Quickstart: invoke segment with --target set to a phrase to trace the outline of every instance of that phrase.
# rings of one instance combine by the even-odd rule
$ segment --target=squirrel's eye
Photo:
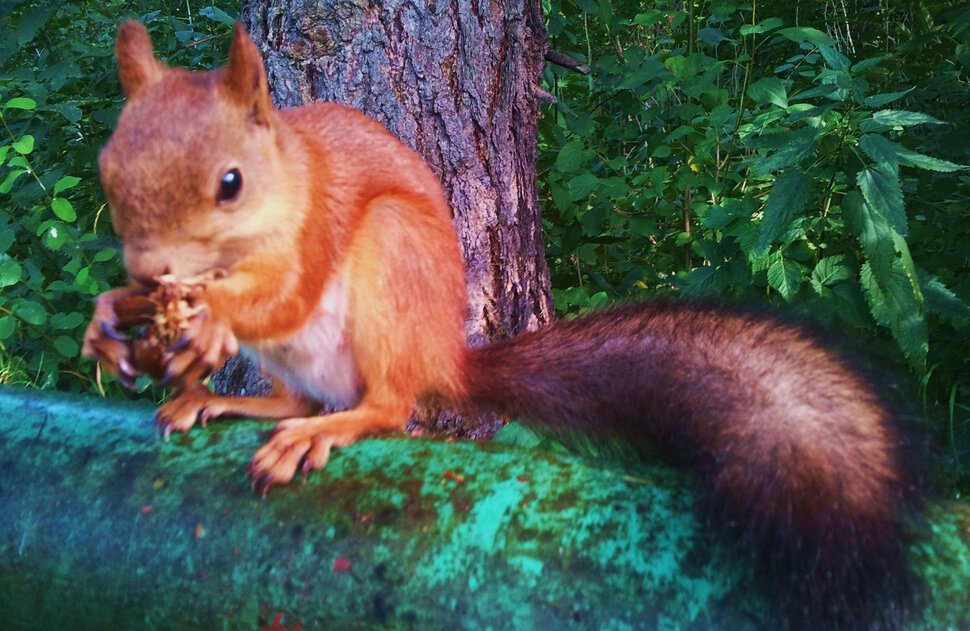
[[[216,198],[216,203],[221,204],[226,203],[234,200],[237,196],[241,188],[242,182],[242,177],[239,169],[233,168],[228,171],[222,176]]]

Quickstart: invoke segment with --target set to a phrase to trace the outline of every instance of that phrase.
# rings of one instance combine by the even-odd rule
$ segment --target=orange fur
[[[459,394],[464,348],[465,276],[449,209],[438,181],[422,160],[377,123],[348,108],[334,104],[315,104],[287,111],[273,110],[259,53],[242,28],[237,26],[226,68],[200,74],[168,68],[154,59],[144,27],[128,22],[120,29],[116,52],[127,103],[115,132],[100,157],[101,175],[135,291],[164,273],[185,279],[219,269],[225,276],[207,283],[204,298],[207,311],[191,323],[189,344],[168,364],[169,377],[189,383],[216,367],[240,344],[278,373],[277,396],[272,403],[246,399],[230,402],[191,387],[159,411],[158,421],[167,430],[186,430],[202,415],[237,413],[292,417],[293,402],[307,399],[355,409],[351,412],[286,425],[255,458],[252,468],[265,486],[288,482],[296,470],[294,451],[322,466],[330,445],[342,446],[371,433],[404,426],[415,405],[424,398]],[[85,353],[104,360],[109,371],[130,360],[127,349],[102,330],[110,308],[99,310],[86,338]],[[216,199],[220,178],[232,167],[241,171],[243,185],[238,197],[221,205]],[[307,354],[306,344],[321,344],[340,358],[333,369]],[[308,434],[332,437],[316,442],[305,439]]]

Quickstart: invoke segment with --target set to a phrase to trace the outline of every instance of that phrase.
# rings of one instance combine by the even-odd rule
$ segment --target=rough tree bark
[[[539,0],[460,0],[454,4],[399,0],[252,0],[243,3],[242,19],[263,54],[275,102],[280,107],[290,107],[318,99],[349,104],[376,119],[425,158],[441,178],[451,205],[467,268],[469,311],[466,330],[471,345],[536,327],[551,318],[551,301],[536,191],[536,124],[539,116],[536,93],[546,51],[546,34]]]

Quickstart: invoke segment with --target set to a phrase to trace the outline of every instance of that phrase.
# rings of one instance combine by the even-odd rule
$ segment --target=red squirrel
[[[124,381],[135,377],[130,340],[119,333],[118,301],[143,293],[160,277],[191,278],[208,274],[201,311],[192,317],[185,343],[169,362],[167,377],[193,384],[159,409],[156,418],[167,434],[222,415],[282,419],[274,436],[254,455],[248,472],[262,489],[288,483],[297,472],[323,468],[331,450],[383,431],[403,429],[416,404],[433,402],[461,409],[490,409],[549,427],[596,434],[610,432],[635,442],[650,440],[693,469],[704,490],[706,512],[725,525],[769,574],[767,589],[790,627],[867,628],[872,625],[896,626],[909,591],[903,524],[911,485],[905,445],[891,410],[868,377],[809,331],[766,314],[707,304],[665,301],[631,305],[568,320],[481,348],[467,349],[463,334],[466,304],[464,267],[441,184],[424,161],[376,122],[338,103],[315,103],[287,110],[274,110],[260,54],[241,25],[236,27],[226,67],[204,73],[169,68],[156,59],[145,27],[130,21],[119,28],[116,51],[126,105],[98,164],[114,227],[121,238],[130,284],[99,296],[83,350]],[[215,396],[197,381],[242,348],[273,377],[273,392],[268,398]],[[324,404],[340,410],[322,416]]]

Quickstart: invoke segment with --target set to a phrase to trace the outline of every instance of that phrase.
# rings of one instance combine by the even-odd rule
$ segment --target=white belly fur
[[[265,370],[282,380],[290,389],[331,405],[337,409],[347,409],[357,404],[363,395],[363,381],[358,370],[347,333],[348,297],[346,284],[341,278],[328,286],[316,308],[304,327],[288,339],[245,347],[246,354],[257,359]]]

